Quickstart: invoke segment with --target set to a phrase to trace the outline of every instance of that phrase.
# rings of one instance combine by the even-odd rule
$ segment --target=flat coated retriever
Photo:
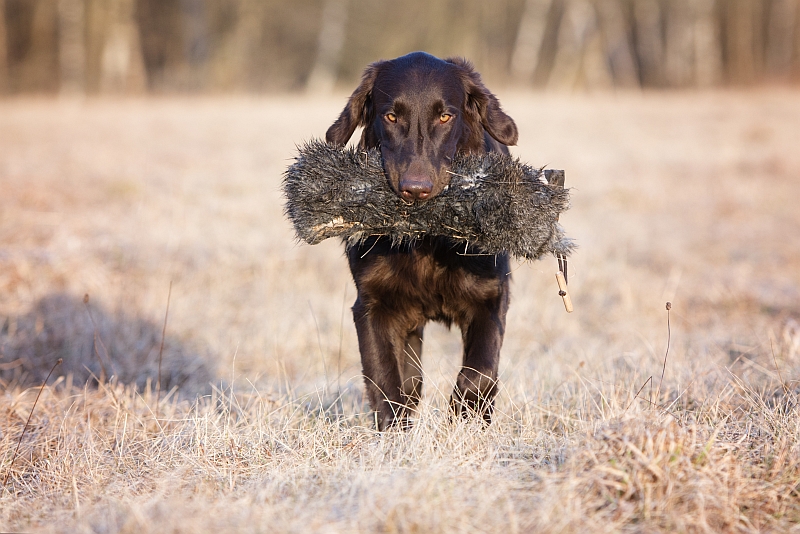
[[[455,413],[466,417],[477,415],[490,422],[497,385],[498,364],[509,300],[509,263],[507,255],[487,256],[444,237],[432,236],[394,247],[386,237],[372,237],[349,250],[348,259],[358,294],[353,310],[367,391],[380,431],[396,424],[407,426],[409,414],[419,403],[422,384],[421,361],[423,329],[429,319],[460,326],[464,345],[463,362],[450,403]],[[326,135],[327,142],[340,146],[346,144],[358,126],[364,127],[360,145],[381,150],[385,172],[394,191],[407,202],[423,202],[440,193],[450,183],[449,164],[456,153],[508,152],[507,145],[515,145],[519,136],[514,121],[502,111],[497,98],[488,91],[469,62],[456,58],[442,60],[420,51],[388,61],[375,62],[367,67],[360,84]]]

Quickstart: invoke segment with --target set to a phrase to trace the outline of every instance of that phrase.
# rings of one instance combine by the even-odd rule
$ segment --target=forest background
[[[45,0],[0,0],[0,94],[39,93],[81,94],[204,93],[286,91],[325,91],[354,84],[365,64],[420,49],[439,56],[458,55],[469,57],[490,81],[534,88],[679,88],[797,82],[800,78],[800,3],[794,0],[410,0],[401,3],[385,0]]]

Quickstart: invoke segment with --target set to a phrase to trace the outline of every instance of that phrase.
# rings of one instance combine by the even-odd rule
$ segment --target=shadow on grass
[[[42,298],[26,314],[15,317],[0,317],[0,383],[7,387],[13,385],[28,386],[40,385],[58,359],[63,357],[63,363],[53,374],[51,382],[62,376],[72,375],[72,384],[95,384],[104,377],[143,388],[149,383],[154,387],[158,379],[158,364],[163,325],[121,312],[110,312],[101,305],[92,302],[84,303],[83,298],[71,294],[55,293]],[[161,370],[161,390],[167,391],[177,386],[183,394],[191,395],[206,392],[213,377],[209,351],[171,335],[168,330],[164,342]]]

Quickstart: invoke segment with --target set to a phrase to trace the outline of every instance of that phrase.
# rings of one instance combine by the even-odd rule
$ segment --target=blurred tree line
[[[695,87],[800,81],[800,0],[405,0],[107,0],[0,0],[0,94],[31,93],[73,93],[212,92],[294,90],[324,92],[340,85],[351,87],[367,63],[421,49],[440,56],[459,55],[469,58],[491,82],[564,89],[619,87]]]

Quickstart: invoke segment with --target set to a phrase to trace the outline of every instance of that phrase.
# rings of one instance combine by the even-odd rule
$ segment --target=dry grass
[[[565,315],[553,278],[556,261],[519,265],[515,270],[496,421],[488,430],[449,421],[445,404],[458,367],[459,335],[434,326],[425,333],[426,394],[417,425],[408,432],[375,433],[362,397],[356,338],[347,309],[355,296],[338,243],[300,247],[280,213],[279,180],[297,142],[322,133],[344,100],[228,99],[61,102],[26,100],[0,101],[0,459],[9,479],[0,498],[0,530],[56,532],[391,532],[800,531],[800,429],[797,418],[800,370],[800,154],[796,149],[800,106],[797,92],[561,96],[517,94],[502,99],[522,131],[517,154],[531,163],[565,168],[575,199],[562,223],[581,246],[570,267],[575,314]],[[42,379],[58,356],[65,362],[44,390],[13,466],[10,461]],[[157,362],[169,282],[173,283],[160,402],[156,403]],[[665,301],[673,301],[671,346],[663,385],[658,384],[667,342]]]

